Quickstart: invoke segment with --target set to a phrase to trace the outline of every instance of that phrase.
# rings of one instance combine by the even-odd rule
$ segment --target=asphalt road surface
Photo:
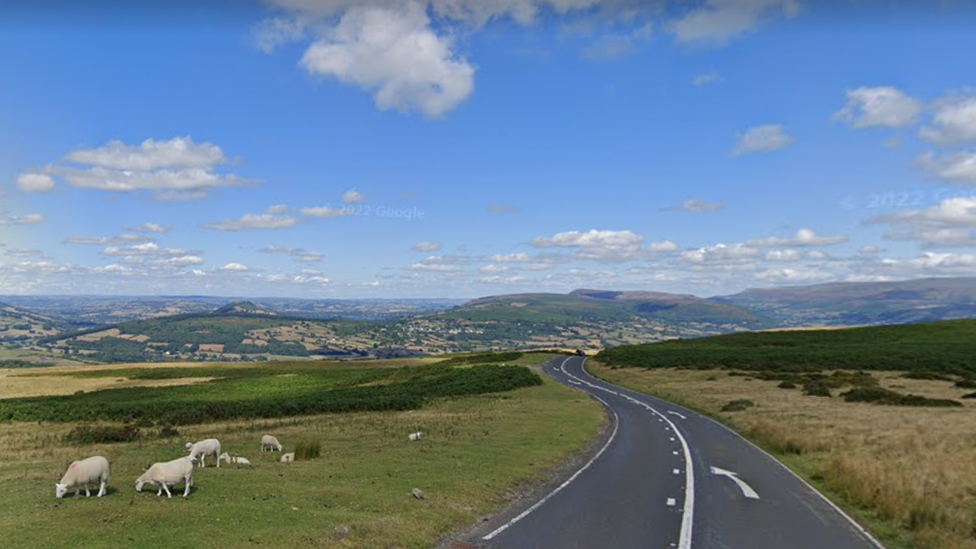
[[[497,549],[883,549],[882,545],[824,497],[766,453],[718,423],[676,405],[598,380],[585,371],[585,358],[573,357],[552,360],[543,368],[552,378],[592,395],[605,403],[614,422],[609,438],[593,458],[535,500],[494,518],[470,533],[473,546]]]

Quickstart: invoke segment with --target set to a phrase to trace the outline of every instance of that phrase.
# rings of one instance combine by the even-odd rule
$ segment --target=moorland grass
[[[2,546],[32,549],[66,546],[81,548],[126,547],[136,549],[166,547],[204,547],[222,549],[250,547],[371,549],[380,548],[429,548],[445,535],[498,510],[518,495],[526,485],[542,481],[566,458],[586,448],[606,419],[600,405],[582,395],[547,379],[542,384],[503,392],[431,398],[422,408],[406,411],[360,412],[218,422],[179,427],[179,439],[146,438],[130,444],[72,445],[62,438],[81,423],[8,422],[0,424],[0,527]],[[157,498],[154,491],[134,492],[133,481],[149,463],[184,456],[183,442],[217,436],[226,452],[251,459],[252,466],[196,469],[190,498]],[[107,497],[55,500],[53,486],[72,459],[98,454],[108,456],[113,468]],[[260,452],[260,436],[274,433],[287,449],[302,440],[321,441],[321,455],[314,460],[280,464],[280,453]],[[407,434],[420,430],[426,435],[418,442],[407,441]],[[413,488],[424,490],[427,499],[418,500],[410,496]],[[226,391],[239,387],[228,383]]]
[[[794,372],[829,370],[879,370],[966,375],[976,374],[976,353],[972,352],[976,334],[976,320],[954,320],[921,324],[830,330],[751,332],[687,340],[674,340],[643,345],[617,347],[602,351],[595,357],[606,365],[654,368],[669,368],[674,367],[700,369],[733,368],[739,370]]]

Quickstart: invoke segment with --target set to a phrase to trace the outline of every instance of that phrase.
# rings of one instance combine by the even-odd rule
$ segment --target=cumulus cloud
[[[37,192],[53,188],[55,175],[74,187],[122,193],[145,191],[152,193],[154,198],[161,200],[192,200],[202,198],[215,188],[248,185],[258,181],[218,172],[216,166],[228,162],[222,150],[212,143],[194,143],[191,137],[185,136],[163,141],[148,139],[137,145],[127,145],[120,141],[112,141],[101,147],[77,150],[67,154],[64,159],[66,163],[48,166],[40,173],[24,174],[38,176],[24,181],[22,187],[33,188]]]
[[[499,255],[495,255],[490,258],[492,262],[498,263],[519,262],[528,262],[533,259],[531,255],[523,252],[516,253]]]
[[[939,144],[946,145],[968,142],[976,142],[976,93],[969,92],[964,94],[953,94],[936,101],[932,107],[932,126],[923,127],[920,131],[920,137]]]
[[[242,272],[246,272],[250,270],[249,267],[240,263],[232,262],[226,264],[218,269],[224,271]]]
[[[354,188],[347,190],[342,196],[343,203],[348,204],[356,204],[361,203],[365,201],[365,195]]]
[[[818,235],[813,229],[804,228],[797,231],[794,236],[782,238],[778,237],[769,237],[747,241],[748,246],[756,248],[771,247],[796,247],[829,246],[845,243],[849,241],[849,237],[845,235],[827,236]]]
[[[882,127],[896,128],[913,125],[923,108],[920,102],[893,87],[882,86],[880,87],[863,87],[848,91],[846,95],[848,101],[843,108],[834,115],[835,119],[845,122],[855,128]]]
[[[124,256],[128,257],[135,256],[181,256],[188,253],[184,250],[176,248],[164,248],[153,242],[147,242],[128,246],[110,246],[103,249],[100,253],[107,256]]]
[[[16,183],[18,190],[28,193],[40,193],[47,192],[54,189],[55,183],[53,179],[50,175],[38,173],[29,173],[20,174],[17,178]]]
[[[501,266],[493,264],[489,264],[481,267],[479,269],[480,272],[488,274],[495,274],[509,271],[511,268],[503,265]]]
[[[374,102],[380,110],[419,111],[430,117],[437,117],[454,108],[471,94],[474,88],[474,67],[456,52],[452,38],[448,35],[439,36],[431,28],[425,5],[417,1],[383,6],[356,6],[348,8],[341,16],[337,25],[311,45],[299,64],[312,75],[337,78],[341,83],[356,85],[373,93]]]
[[[751,264],[759,254],[758,250],[738,243],[730,245],[720,243],[716,245],[682,252],[679,256],[679,261],[690,264],[711,266]]]
[[[442,246],[441,243],[432,241],[420,241],[413,246],[413,250],[420,252],[431,252],[439,250]]]
[[[803,269],[783,268],[781,269],[769,269],[755,274],[755,278],[760,281],[777,283],[796,284],[810,284],[835,280],[835,275],[816,269]]]
[[[786,133],[781,125],[775,124],[758,126],[750,128],[738,136],[737,142],[732,152],[733,156],[739,156],[758,152],[762,152],[778,150],[786,147],[792,144],[796,140]]]
[[[680,42],[724,43],[755,29],[763,20],[779,16],[793,17],[799,12],[800,6],[797,0],[705,0],[681,17],[671,23],[670,28]]]
[[[939,154],[931,152],[924,153],[915,160],[920,168],[931,176],[944,181],[967,184],[976,186],[976,151],[960,151],[951,153]]]
[[[74,235],[65,239],[64,242],[69,244],[84,245],[108,245],[119,246],[150,241],[154,238],[145,235],[125,234],[109,237],[101,236],[82,236]]]
[[[920,241],[926,246],[956,246],[963,247],[976,246],[976,197],[961,197],[944,200],[934,207],[925,209],[897,212],[868,219],[867,224],[889,225],[889,230],[884,234],[887,240],[905,240]]]
[[[531,241],[531,245],[538,248],[576,248],[570,254],[572,258],[604,262],[619,262],[630,261],[651,256],[656,252],[668,252],[677,250],[677,245],[669,241],[654,243],[644,246],[645,237],[629,230],[616,231],[612,230],[598,230],[594,229],[586,232],[574,231],[561,232],[549,237],[537,237]]]

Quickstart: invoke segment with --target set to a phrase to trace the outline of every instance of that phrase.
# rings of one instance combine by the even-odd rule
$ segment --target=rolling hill
[[[807,286],[764,289],[750,289],[734,295],[713,298],[711,301],[735,306],[773,319],[785,326],[899,324],[965,318],[976,318],[976,278],[928,278],[907,281],[836,283]]]
[[[17,341],[24,341],[40,337],[53,335],[58,333],[63,328],[62,323],[47,316],[26,311],[8,304],[0,303],[0,341],[6,342]]]

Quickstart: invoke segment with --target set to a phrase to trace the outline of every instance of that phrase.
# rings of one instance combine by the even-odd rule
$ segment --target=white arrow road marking
[[[716,475],[725,476],[729,478],[735,482],[741,490],[745,497],[751,499],[760,499],[758,494],[746,483],[739,478],[738,479],[737,473],[714,467],[710,467],[711,472]]]
[[[679,413],[674,411],[668,410],[667,413],[673,415],[674,415],[686,421],[687,417]]]

